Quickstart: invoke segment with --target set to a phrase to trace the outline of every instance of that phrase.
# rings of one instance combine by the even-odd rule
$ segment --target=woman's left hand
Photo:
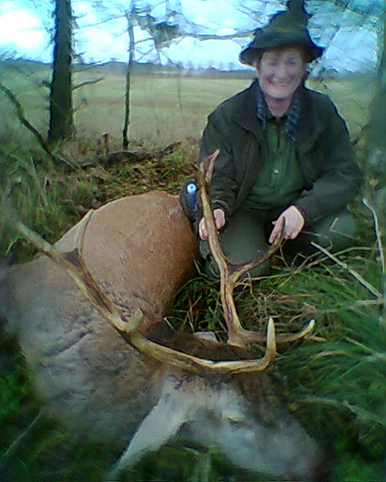
[[[222,208],[218,208],[213,211],[213,214],[215,222],[216,229],[219,230],[225,225],[225,213]],[[199,234],[201,239],[204,240],[208,240],[209,236],[209,235],[204,217],[200,220],[199,227]]]
[[[305,223],[305,220],[301,212],[294,206],[290,206],[274,221],[272,223],[274,226],[269,239],[269,242],[272,243],[280,236],[282,221],[284,220],[285,224],[284,239],[295,239],[303,228]]]

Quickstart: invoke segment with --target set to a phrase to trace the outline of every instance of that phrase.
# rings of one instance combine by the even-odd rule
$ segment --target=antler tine
[[[199,169],[197,169],[197,178],[201,200],[203,212],[209,237],[208,239],[211,251],[219,267],[222,279],[226,271],[229,271],[228,268],[229,263],[224,254],[221,248],[218,234],[213,213],[212,204],[209,196],[207,187],[212,177],[214,167],[214,163],[219,153],[219,149],[212,154],[212,155],[205,158],[200,165]]]
[[[208,192],[208,179],[211,179],[214,168],[214,163],[218,155],[219,151],[217,151],[203,160],[197,173],[197,177],[200,193],[203,211],[209,238],[208,240],[212,254],[218,266],[220,273],[220,284],[221,298],[224,314],[225,321],[228,329],[228,344],[245,347],[249,344],[256,342],[260,343],[266,341],[266,336],[254,331],[247,330],[242,327],[236,308],[233,295],[234,288],[240,277],[252,269],[262,264],[278,250],[283,240],[285,225],[283,220],[281,226],[280,235],[276,241],[263,253],[257,259],[238,265],[231,264],[227,259],[221,247],[218,232],[216,228],[210,198]],[[283,335],[277,335],[277,342],[282,343],[296,340],[304,337],[309,333],[309,329],[312,324],[311,322],[306,328],[295,334]],[[210,176],[205,176],[205,173],[210,173]]]
[[[36,248],[64,269],[73,280],[81,291],[105,318],[109,320],[110,324],[121,332],[129,333],[133,329],[138,329],[138,322],[140,317],[137,315],[132,319],[128,319],[123,315],[119,311],[102,290],[96,282],[80,256],[77,248],[71,252],[67,253],[60,252],[56,248],[18,220],[11,220],[14,226],[20,234]]]
[[[266,369],[272,358],[275,348],[272,339],[272,327],[266,355],[262,360],[231,361],[216,362],[211,360],[203,359],[183,353],[153,342],[140,333],[139,329],[145,321],[145,316],[139,307],[130,318],[126,318],[109,299],[98,284],[79,255],[78,248],[69,253],[62,253],[22,223],[14,219],[10,219],[16,229],[27,241],[61,267],[75,282],[81,291],[93,305],[114,328],[138,351],[158,360],[186,370],[200,372],[207,370],[218,373],[236,373],[262,371]]]
[[[213,154],[203,159],[200,165],[200,171],[204,176],[205,181],[209,186],[211,182],[214,169],[214,163],[218,156],[221,150],[217,149]]]
[[[259,266],[269,259],[280,247],[282,243],[284,238],[285,226],[285,221],[283,217],[280,226],[280,233],[278,238],[260,255],[254,260],[249,261],[240,265],[230,264],[232,271],[231,277],[235,284],[242,276],[251,270]]]
[[[217,151],[203,160],[197,173],[197,177],[201,199],[203,212],[208,233],[208,239],[211,251],[220,271],[220,285],[221,297],[225,320],[228,330],[228,343],[234,345],[244,347],[249,343],[246,340],[247,331],[243,329],[237,313],[233,296],[233,292],[235,284],[245,269],[244,265],[233,267],[227,259],[221,247],[217,230],[215,224],[211,202],[208,192],[208,183],[204,173],[212,173],[214,168],[214,163],[218,155]]]
[[[215,223],[211,201],[208,192],[208,184],[207,179],[213,176],[206,176],[207,173],[212,173],[214,168],[214,163],[218,155],[218,150],[215,153],[204,159],[197,170],[197,178],[204,217],[208,233],[208,240],[211,251],[220,271],[220,289],[225,321],[228,329],[228,343],[244,347],[245,345],[238,335],[243,330],[238,316],[233,298],[233,292],[235,281],[231,275],[230,264],[223,251],[220,244],[218,232]]]

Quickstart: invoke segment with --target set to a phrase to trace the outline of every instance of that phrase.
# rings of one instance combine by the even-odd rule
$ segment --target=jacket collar
[[[255,134],[258,134],[260,138],[262,135],[262,131],[261,126],[258,120],[257,114],[256,97],[256,91],[258,88],[258,81],[256,78],[252,83],[250,87],[246,89],[240,97],[239,96],[240,101],[234,104],[234,109],[233,116],[236,122],[237,122],[244,128]]]
[[[312,100],[309,89],[302,87],[299,92],[300,108],[301,113],[299,123],[299,128],[296,145],[297,145],[300,154],[305,152],[311,148],[319,137],[322,130],[322,123],[314,103]]]
[[[301,86],[298,90],[298,95],[300,112],[299,119],[298,130],[295,144],[300,152],[306,152],[315,142],[316,138],[320,135],[321,123],[318,117],[308,91],[307,87]],[[239,97],[239,101],[234,103],[233,117],[242,127],[256,135],[259,140],[262,140],[263,135],[263,131],[257,115],[256,94],[259,88],[258,79],[255,79],[249,87]]]

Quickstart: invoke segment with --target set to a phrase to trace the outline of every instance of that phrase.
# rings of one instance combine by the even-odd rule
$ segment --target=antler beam
[[[267,340],[266,336],[258,332],[246,330],[242,326],[237,312],[233,295],[234,288],[237,282],[244,274],[267,261],[279,248],[283,240],[284,232],[284,222],[282,222],[280,236],[268,249],[254,260],[238,265],[232,264],[228,261],[221,247],[218,232],[216,227],[210,198],[208,192],[208,186],[211,181],[213,173],[215,161],[220,151],[216,150],[213,154],[203,159],[197,171],[197,178],[204,216],[208,233],[210,249],[220,271],[220,282],[221,298],[224,314],[225,321],[228,329],[228,344],[245,347],[254,342],[261,343]],[[311,332],[314,326],[313,319],[304,329],[294,334],[276,335],[276,342],[279,343],[291,342],[305,337]]]
[[[92,275],[79,254],[78,248],[68,253],[62,253],[18,220],[12,219],[12,224],[21,235],[37,249],[46,255],[63,269],[74,281],[83,294],[113,327],[138,351],[158,360],[191,371],[200,372],[207,370],[218,373],[241,373],[263,371],[268,367],[274,358],[276,350],[273,321],[268,324],[267,339],[267,347],[265,356],[261,360],[225,361],[217,362],[192,356],[155,343],[147,339],[139,330],[145,321],[145,316],[139,307],[130,318],[125,317],[108,298]]]

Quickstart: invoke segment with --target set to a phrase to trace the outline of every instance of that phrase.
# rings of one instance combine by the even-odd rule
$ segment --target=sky
[[[200,34],[231,35],[239,31],[251,31],[266,24],[272,14],[285,8],[286,0],[136,0],[140,6],[150,8],[150,13],[158,21],[164,21],[169,11],[169,21],[178,24],[185,35],[171,42],[168,48],[158,53],[148,32],[137,27],[135,33],[137,43],[136,61],[171,62],[184,66],[205,67],[242,68],[237,59],[241,49],[250,40],[244,37],[233,40],[199,40],[192,35]],[[378,39],[381,32],[380,11],[383,0],[350,0],[352,9],[343,11],[327,0],[308,0],[307,7],[312,16],[309,23],[310,32],[316,42],[326,48],[322,61],[323,68],[341,71],[358,71],[376,68],[379,55]],[[52,57],[51,33],[53,28],[52,11],[52,2],[45,0],[1,0],[0,5],[0,54],[4,58],[25,58],[50,62]],[[111,60],[127,61],[127,45],[126,20],[123,15],[129,0],[106,0],[98,3],[103,6],[95,9],[92,0],[71,0],[77,25],[75,32],[75,51],[82,54],[82,59],[87,62],[105,62]],[[357,14],[357,10],[367,10],[366,16]],[[183,13],[170,16],[172,10]]]

